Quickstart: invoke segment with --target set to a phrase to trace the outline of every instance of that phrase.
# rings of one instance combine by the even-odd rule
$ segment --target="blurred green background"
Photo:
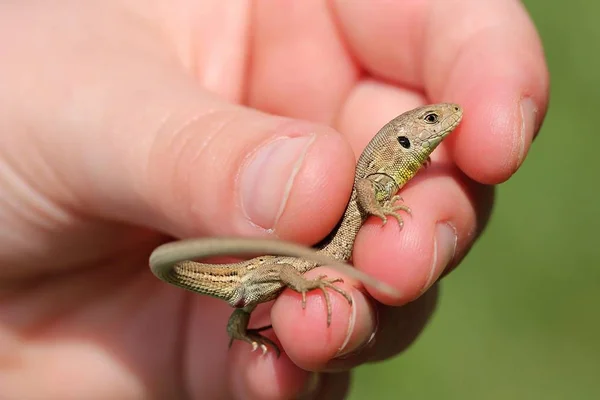
[[[393,360],[359,368],[353,382],[350,399],[382,398],[393,399],[600,399],[600,235],[593,229],[600,228],[600,108],[600,2],[593,0],[550,1],[546,0],[524,0],[542,38],[551,75],[551,103],[542,130],[522,168],[510,181],[498,187],[495,210],[487,230],[461,266],[442,282],[438,309],[424,333],[407,352]]]

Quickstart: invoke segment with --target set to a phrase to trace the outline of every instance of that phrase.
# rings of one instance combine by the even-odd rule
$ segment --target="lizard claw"
[[[413,214],[409,206],[401,204],[394,204],[398,201],[403,201],[402,197],[398,195],[394,195],[387,201],[382,204],[379,212],[372,214],[379,217],[382,221],[382,226],[385,226],[387,222],[387,216],[391,216],[397,220],[400,230],[403,230],[404,222],[402,217],[398,211],[402,211],[406,212],[409,216]]]
[[[263,356],[267,353],[268,349],[266,345],[262,343],[259,344],[259,343],[255,341],[251,343],[252,347],[252,348],[251,352],[255,352],[260,346],[262,353],[261,355]]]
[[[231,336],[230,338],[229,347],[230,349],[235,339],[244,341],[248,343],[252,346],[252,352],[255,352],[259,347],[261,350],[262,356],[266,355],[268,351],[269,347],[272,347],[276,354],[276,358],[280,358],[280,351],[277,345],[273,341],[262,335],[256,332],[258,330],[252,329],[248,329],[244,334],[240,334],[235,337]]]
[[[385,226],[387,223],[387,218],[386,214],[382,213],[381,214],[377,214],[375,215],[382,219],[382,226]]]

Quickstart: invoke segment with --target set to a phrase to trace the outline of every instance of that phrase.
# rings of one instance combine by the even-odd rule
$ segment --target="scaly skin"
[[[259,347],[266,353],[268,344],[279,354],[277,346],[259,332],[267,328],[248,329],[250,314],[258,304],[275,299],[286,286],[302,294],[304,308],[306,292],[316,289],[323,291],[328,311],[327,325],[331,323],[331,309],[328,288],[342,294],[352,305],[351,297],[335,284],[342,279],[327,279],[325,275],[314,279],[303,278],[304,273],[320,265],[332,266],[378,290],[391,293],[396,290],[345,264],[351,257],[355,238],[361,226],[370,215],[378,216],[384,225],[390,216],[397,220],[401,229],[404,223],[399,211],[410,213],[410,207],[395,203],[401,198],[396,194],[426,163],[431,153],[447,135],[453,131],[462,119],[462,109],[457,104],[443,103],[420,107],[404,113],[387,123],[366,146],[357,163],[353,190],[344,214],[336,228],[313,250],[281,241],[237,238],[195,239],[169,243],[155,249],[150,258],[151,271],[161,280],[196,293],[213,296],[226,301],[237,309],[230,317],[227,330],[231,340],[242,340],[251,344],[254,350]],[[190,259],[226,254],[270,254],[235,263],[223,264],[197,263]]]

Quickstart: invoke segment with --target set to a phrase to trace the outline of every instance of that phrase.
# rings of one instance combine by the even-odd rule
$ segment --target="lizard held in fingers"
[[[209,238],[191,239],[168,243],[155,249],[150,258],[150,269],[159,279],[179,287],[224,300],[237,309],[231,315],[227,328],[231,340],[242,340],[251,344],[254,350],[259,347],[266,353],[268,344],[279,354],[278,346],[259,332],[267,328],[249,329],[248,325],[251,313],[257,305],[274,299],[287,287],[302,294],[304,308],[306,292],[316,289],[322,290],[327,306],[327,325],[331,323],[331,308],[328,289],[338,292],[352,304],[351,296],[334,284],[342,279],[328,279],[324,275],[311,280],[304,277],[304,273],[320,265],[331,266],[373,288],[394,295],[398,292],[389,286],[365,274],[346,263],[351,257],[356,234],[370,215],[380,217],[384,225],[390,216],[397,220],[401,229],[404,223],[399,211],[410,213],[408,205],[396,204],[401,198],[395,193],[410,180],[427,161],[431,153],[448,134],[452,132],[462,119],[462,109],[458,104],[444,103],[420,107],[401,114],[383,126],[363,151],[357,162],[352,193],[342,218],[334,230],[313,249],[277,240],[234,238]],[[243,255],[270,254],[235,263],[221,264],[200,263],[190,260],[219,255]]]

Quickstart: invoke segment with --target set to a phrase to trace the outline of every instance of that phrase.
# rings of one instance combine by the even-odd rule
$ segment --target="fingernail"
[[[241,203],[244,214],[251,222],[267,230],[273,229],[284,210],[295,179],[302,165],[310,145],[314,142],[316,135],[290,138],[286,137],[280,138],[266,144],[255,153],[243,170],[240,176]]]
[[[454,257],[457,245],[457,236],[455,228],[449,222],[441,222],[436,225],[434,244],[433,260],[427,277],[426,282],[421,291],[421,294],[431,287],[431,286],[439,277]]]
[[[319,388],[320,383],[321,379],[321,375],[317,372],[310,372],[307,380],[303,388],[296,398],[299,400],[307,400],[313,397]]]
[[[534,102],[531,98],[525,98],[520,101],[521,121],[521,128],[520,141],[518,144],[518,165],[522,165],[528,145],[533,139],[536,120],[538,110]]]
[[[356,296],[352,293],[353,305],[350,309],[351,311],[346,336],[344,341],[334,357],[334,360],[341,360],[353,355],[368,346],[372,341],[375,335],[376,329],[378,324],[376,312],[376,309],[363,294]],[[365,316],[361,319],[360,324],[357,324],[357,315]]]

